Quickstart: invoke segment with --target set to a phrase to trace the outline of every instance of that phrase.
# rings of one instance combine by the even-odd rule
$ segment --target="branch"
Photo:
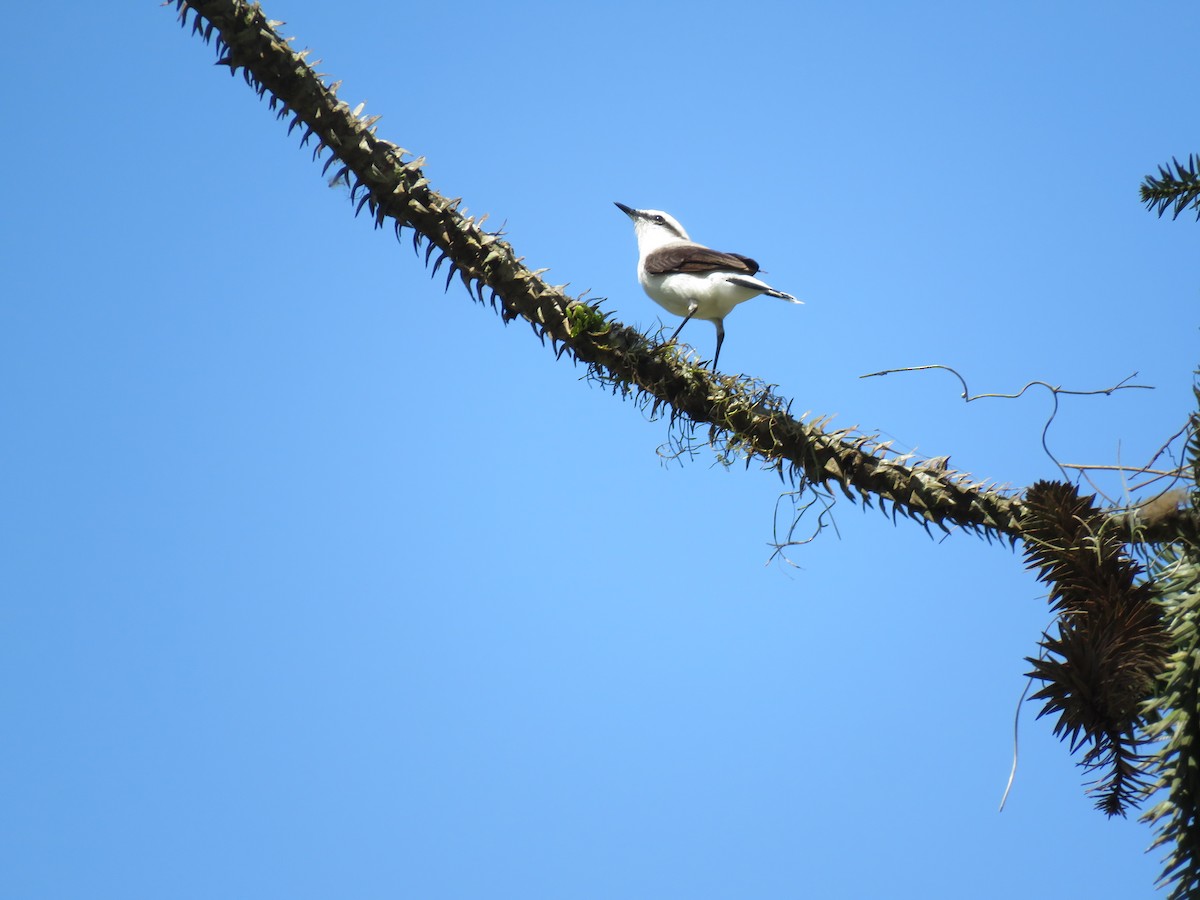
[[[429,187],[420,159],[375,134],[378,117],[362,118],[336,95],[337,84],[326,84],[305,60],[308,51],[296,53],[257,7],[238,0],[175,0],[184,27],[192,10],[192,32],[217,43],[220,64],[237,73],[283,118],[291,118],[290,130],[302,127],[302,146],[315,139],[314,160],[325,153],[324,175],[336,161],[342,164],[333,177],[349,181],[357,213],[367,208],[377,228],[389,223],[399,238],[408,227],[415,248],[424,243],[426,263],[435,255],[433,274],[447,264],[446,288],[457,274],[477,302],[490,302],[505,321],[523,318],[544,343],[588,365],[592,374],[657,411],[668,408],[672,422],[681,419],[709,427],[710,441],[734,448],[801,486],[836,487],[851,498],[945,528],[955,526],[988,536],[1021,537],[1022,500],[948,469],[938,460],[915,463],[874,438],[849,429],[825,431],[826,418],[793,417],[790,403],[774,394],[768,385],[743,377],[720,375],[691,364],[670,346],[658,345],[595,306],[550,285],[526,267],[509,243],[459,211],[460,200],[450,200]]]

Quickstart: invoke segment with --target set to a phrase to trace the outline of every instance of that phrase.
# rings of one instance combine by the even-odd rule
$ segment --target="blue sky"
[[[841,501],[833,531],[769,564],[778,478],[700,455],[684,465],[660,462],[668,427],[584,380],[531,335],[429,277],[409,248],[370,228],[259,100],[156,3],[15,8],[8,59],[4,299],[0,301],[2,636],[0,695],[6,726],[0,861],[5,896],[28,898],[397,897],[1150,897],[1159,863],[1145,826],[1095,814],[1071,758],[1027,703],[1021,722],[1022,765],[1006,812],[996,813],[1012,755],[1012,718],[1037,635],[1050,623],[1043,592],[1009,548],[957,533],[944,540]],[[342,83],[341,98],[384,116],[378,132],[426,159],[432,185],[506,227],[519,254],[643,329],[658,329],[660,311],[636,286],[633,230],[611,202],[670,210],[702,242],[751,255],[805,306],[753,300],[729,317],[721,367],[767,379],[802,409],[883,434],[983,478],[1019,486],[1057,474],[1039,444],[1049,398],[964,403],[944,372],[859,379],[886,367],[941,363],[960,369],[974,391],[1014,391],[1032,378],[1086,391],[1130,376],[1157,389],[1065,400],[1048,440],[1062,462],[1142,463],[1187,417],[1197,352],[1196,222],[1157,220],[1136,199],[1141,177],[1172,156],[1200,150],[1182,86],[1195,80],[1190,55],[1160,29],[1174,13],[1124,4],[790,4],[428,5],[270,0],[265,8]],[[714,331],[697,321],[682,333],[708,359]]]

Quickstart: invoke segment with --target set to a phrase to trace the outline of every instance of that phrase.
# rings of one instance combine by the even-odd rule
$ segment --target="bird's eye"
[[[653,217],[656,224],[665,224],[665,218],[661,215],[657,215]]]

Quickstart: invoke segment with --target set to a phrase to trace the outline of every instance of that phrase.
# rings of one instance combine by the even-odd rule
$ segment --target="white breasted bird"
[[[777,290],[755,277],[761,268],[755,260],[743,255],[716,251],[692,241],[678,221],[667,213],[657,210],[638,210],[616,202],[617,207],[633,221],[639,249],[638,280],[649,297],[671,313],[684,318],[670,339],[674,340],[687,322],[693,317],[713,322],[718,333],[713,365],[715,371],[724,337],[723,319],[735,306],[760,294],[764,294],[794,303],[803,302],[788,294]]]

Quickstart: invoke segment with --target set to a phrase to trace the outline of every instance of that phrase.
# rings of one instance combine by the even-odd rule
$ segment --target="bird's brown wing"
[[[646,273],[654,275],[681,273],[702,273],[717,270],[724,270],[752,275],[759,271],[759,266],[755,260],[739,254],[719,252],[697,244],[676,244],[666,246],[654,251],[647,256],[645,263]]]

